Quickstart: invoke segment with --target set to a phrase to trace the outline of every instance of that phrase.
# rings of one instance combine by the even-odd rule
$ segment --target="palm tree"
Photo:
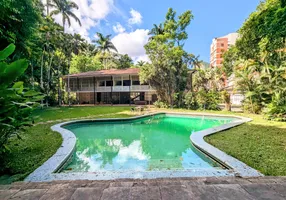
[[[138,60],[137,64],[140,68],[141,67],[145,65],[145,61],[141,61],[143,60],[139,61]]]
[[[158,27],[155,23],[154,26],[149,32],[148,35],[153,35],[148,39],[150,40],[154,39],[154,36],[161,35],[163,35],[165,32],[163,25],[163,24],[160,23]]]
[[[102,34],[98,32],[97,31],[98,40],[92,41],[95,42],[97,44],[97,48],[98,52],[102,53],[104,58],[104,62],[103,64],[105,69],[107,69],[107,62],[108,58],[105,57],[106,53],[112,51],[112,50],[116,52],[118,52],[116,48],[113,43],[112,43],[110,38],[111,36],[112,35],[103,36],[103,34]]]
[[[61,26],[55,23],[54,23],[53,19],[49,16],[47,16],[46,19],[45,23],[41,26],[40,26],[39,30],[45,40],[45,41],[42,48],[43,48],[42,52],[40,70],[40,85],[41,89],[47,93],[47,99],[46,103],[48,106],[49,91],[49,87],[51,79],[51,67],[53,60],[54,49],[54,45],[58,40],[61,36],[63,32],[63,30]],[[47,83],[45,83],[44,82],[43,78],[44,68],[46,62],[48,63],[47,70],[45,73],[47,73]],[[43,104],[43,99],[42,101],[42,106]],[[44,83],[45,85],[45,87],[44,88]]]
[[[65,27],[66,21],[70,27],[71,25],[70,17],[71,17],[76,20],[75,21],[79,23],[80,27],[81,25],[81,23],[79,19],[72,11],[72,9],[77,9],[79,8],[77,4],[71,1],[67,0],[53,0],[55,4],[50,3],[49,6],[52,7],[56,8],[56,10],[53,10],[50,14],[51,16],[59,14],[62,14],[62,18],[63,28],[65,28]]]
[[[56,15],[61,13],[62,14],[62,18],[63,28],[65,31],[65,23],[67,22],[70,27],[71,25],[70,17],[71,17],[76,20],[75,21],[79,23],[80,27],[81,25],[81,23],[79,19],[72,11],[73,9],[77,9],[79,8],[77,4],[71,1],[67,0],[53,0],[55,4],[50,4],[48,5],[57,9],[51,12],[51,16]],[[68,102],[70,102],[69,98],[70,94],[70,80],[68,75]],[[68,74],[69,76],[69,71]],[[70,65],[70,61],[69,64]],[[70,68],[70,66],[68,67]]]
[[[195,69],[201,68],[201,65],[203,61],[198,58],[201,56],[196,56],[193,54],[189,54],[190,60],[189,64],[190,64],[192,69],[197,70]]]
[[[83,50],[85,49],[84,44],[85,40],[82,38],[80,34],[74,34],[72,38],[73,49],[73,53],[77,55],[78,54]]]

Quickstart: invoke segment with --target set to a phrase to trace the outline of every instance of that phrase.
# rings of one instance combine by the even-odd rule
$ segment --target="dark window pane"
[[[116,81],[116,85],[115,83],[116,86],[121,86],[122,85],[122,81]]]
[[[99,84],[99,86],[105,86],[105,81],[100,81]]]
[[[106,81],[106,86],[113,86],[113,81]]]
[[[132,85],[140,85],[140,81],[132,81]]]
[[[124,80],[123,82],[123,86],[130,86],[130,80]]]

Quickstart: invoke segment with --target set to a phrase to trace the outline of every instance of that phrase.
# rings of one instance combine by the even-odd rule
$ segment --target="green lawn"
[[[35,122],[45,122],[51,120],[59,120],[63,119],[80,118],[84,117],[86,118],[90,118],[94,116],[100,115],[104,115],[112,113],[117,113],[125,111],[129,111],[132,107],[124,106],[80,106],[78,107],[53,107],[45,109],[38,109],[33,113],[34,119],[35,117]]]
[[[60,122],[52,122],[45,124],[39,124],[31,127],[27,127],[21,135],[21,140],[14,138],[10,138],[8,146],[11,151],[6,153],[1,160],[0,167],[0,183],[10,183],[13,181],[23,180],[26,176],[41,165],[56,152],[62,143],[62,139],[59,133],[53,131],[49,128],[53,125]],[[130,107],[117,107],[73,107],[51,108],[40,110],[36,110],[33,115],[38,117],[36,122],[44,122],[61,119],[62,120],[78,117],[109,118],[123,118],[130,117],[130,115],[122,113],[130,110]],[[103,116],[97,116],[99,115],[105,115]]]
[[[248,117],[253,119],[253,121],[239,126],[213,135],[205,138],[207,142],[217,147],[228,154],[242,161],[266,175],[275,176],[286,176],[286,122],[276,122],[268,121],[262,118],[262,116],[256,115],[248,115],[244,114],[243,116]]]
[[[189,112],[212,113],[234,115],[247,117],[253,119],[253,121],[225,131],[217,133],[205,138],[206,141],[230,155],[242,161],[248,165],[258,170],[266,175],[275,176],[286,176],[286,122],[277,122],[265,120],[262,115],[257,115],[240,113],[236,113],[224,111],[208,111],[204,112],[200,111],[193,111],[180,109],[176,109],[172,111]]]

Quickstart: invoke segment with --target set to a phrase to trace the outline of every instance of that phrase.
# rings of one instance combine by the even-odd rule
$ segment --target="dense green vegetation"
[[[286,121],[286,35],[286,11],[285,0],[266,0],[265,2],[261,2],[256,11],[252,13],[239,30],[240,38],[232,48],[224,54],[223,70],[228,75],[235,74],[236,89],[243,92],[246,98],[243,103],[244,110],[251,113],[265,113],[267,118],[269,119],[281,121]]]
[[[82,24],[73,11],[79,8],[72,0],[51,0],[45,5],[39,0],[23,0],[20,2],[15,0],[3,1],[0,2],[1,11],[0,16],[0,51],[12,43],[16,45],[16,49],[14,55],[10,58],[11,62],[21,57],[27,59],[29,64],[26,72],[20,78],[27,86],[45,94],[45,98],[43,102],[46,106],[61,104],[63,99],[67,104],[70,98],[64,98],[65,94],[63,90],[65,84],[61,80],[62,76],[71,73],[86,72],[84,71],[116,68],[127,68],[133,66],[133,60],[127,55],[118,54],[116,49],[110,40],[112,35],[105,36],[98,32],[98,39],[90,43],[78,34],[69,34],[65,32],[66,27],[71,26],[71,19],[75,19],[76,23]],[[53,17],[61,13],[62,19],[62,24],[56,23]]]
[[[284,0],[265,0],[259,4],[256,11],[252,13],[242,26],[239,31],[240,36],[235,46],[231,47],[224,55],[223,67],[214,69],[201,67],[202,63],[199,58],[187,52],[183,49],[184,41],[188,39],[188,35],[186,29],[189,25],[193,17],[191,11],[187,11],[176,18],[176,12],[170,8],[167,14],[164,22],[158,25],[154,25],[154,28],[150,31],[151,37],[149,41],[145,46],[146,52],[150,59],[150,63],[142,66],[140,77],[142,81],[150,83],[157,91],[159,96],[159,101],[155,105],[159,107],[170,107],[198,109],[217,110],[219,103],[225,103],[227,111],[231,109],[230,104],[230,95],[225,86],[227,78],[231,76],[235,84],[233,90],[241,93],[245,95],[245,99],[243,102],[243,111],[251,113],[260,113],[265,114],[266,118],[279,121],[286,121],[286,29],[286,9]]]
[[[47,122],[50,121],[59,120],[64,121],[73,117],[100,118],[120,118],[129,117],[131,116],[120,112],[130,111],[130,107],[62,107],[60,108],[49,108],[42,110],[36,110],[33,114],[36,118],[37,122],[42,122],[45,124],[38,124],[34,126],[25,128],[23,132],[20,135],[22,139],[15,137],[10,138],[7,144],[10,150],[5,152],[0,164],[0,183],[8,183],[12,181],[21,180],[24,178],[42,164],[55,153],[62,143],[62,139],[59,133],[53,131],[49,128],[53,125],[60,122]]]
[[[9,56],[13,53],[15,49],[15,45],[11,44],[6,48],[2,51],[0,51],[0,109],[1,107],[0,114],[0,161],[1,159],[2,153],[10,150],[6,144],[10,136],[16,135],[18,137],[24,126],[30,125],[31,119],[30,115],[36,105],[38,105],[35,103],[43,98],[38,92],[24,88],[24,83],[21,81],[14,82],[24,73],[28,66],[28,62],[24,59],[17,60],[13,62],[9,63],[5,62]]]
[[[141,67],[140,76],[140,80],[143,82],[149,83],[156,89],[161,101],[173,107],[175,105],[180,106],[182,103],[182,98],[183,92],[186,88],[187,84],[188,66],[192,60],[192,56],[183,49],[184,43],[188,36],[186,29],[193,18],[192,12],[189,10],[178,16],[176,16],[176,11],[170,8],[167,13],[164,22],[158,25],[154,25],[154,28],[150,32],[151,36],[149,42],[145,46],[146,53],[148,56],[151,62]]]

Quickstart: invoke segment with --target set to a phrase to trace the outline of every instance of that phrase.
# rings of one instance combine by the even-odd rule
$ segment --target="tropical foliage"
[[[186,11],[176,19],[176,12],[170,8],[167,13],[164,23],[154,27],[150,32],[152,36],[148,43],[144,46],[151,63],[141,66],[140,76],[141,82],[150,83],[152,87],[156,89],[160,98],[160,100],[172,107],[175,105],[180,106],[182,103],[182,95],[187,86],[188,66],[190,62],[190,56],[183,48],[184,42],[188,37],[186,29],[190,23],[193,16],[191,11]]]
[[[32,111],[35,106],[37,101],[41,100],[42,97],[39,92],[34,91],[24,87],[24,83],[21,81],[16,81],[26,70],[28,66],[27,60],[23,59],[17,60],[13,62],[9,63],[5,62],[9,56],[13,53],[15,49],[15,45],[10,45],[2,51],[0,51],[0,105],[1,109],[0,114],[0,156],[3,151],[8,149],[6,145],[7,140],[13,135],[16,134],[17,136],[24,126],[30,125],[32,121],[30,115]]]
[[[236,89],[243,92],[246,98],[243,103],[245,112],[258,113],[264,112],[269,119],[274,119],[282,121],[286,121],[286,103],[285,105],[286,87],[286,23],[286,9],[284,0],[267,0],[260,4],[255,12],[253,12],[243,25],[239,31],[240,37],[235,46],[225,53],[224,58],[223,68],[227,76],[234,72],[236,83]]]

